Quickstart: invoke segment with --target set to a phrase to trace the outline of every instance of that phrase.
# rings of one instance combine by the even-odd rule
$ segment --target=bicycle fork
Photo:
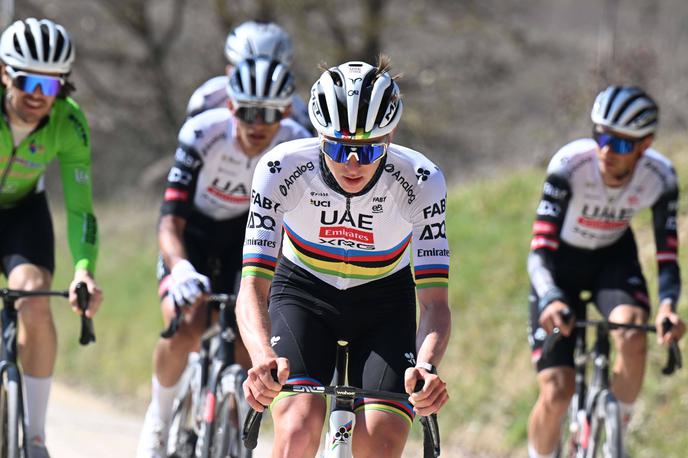
[[[342,393],[342,396],[336,396],[329,419],[329,425],[325,448],[327,457],[336,458],[347,458],[352,456],[352,438],[355,425],[354,402],[354,398]],[[337,351],[336,368],[337,372],[335,385],[340,386],[347,385],[348,357],[348,342],[341,340],[337,342]]]

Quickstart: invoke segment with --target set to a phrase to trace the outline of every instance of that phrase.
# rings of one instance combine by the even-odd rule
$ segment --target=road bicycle
[[[169,457],[184,458],[251,458],[253,452],[245,448],[240,439],[240,426],[248,413],[249,408],[243,394],[242,385],[247,376],[245,370],[239,365],[234,363],[234,342],[236,338],[236,322],[234,311],[236,295],[215,294],[206,296],[208,329],[201,338],[200,352],[190,354],[188,365],[181,378],[180,388],[173,405],[173,412],[168,438],[167,453]],[[176,331],[182,319],[182,309],[177,307],[176,316],[161,336],[165,338],[171,337]],[[214,310],[219,310],[220,314],[219,322],[211,326]]]
[[[644,325],[615,323],[604,320],[575,320],[576,336],[574,356],[575,378],[575,393],[571,401],[568,416],[562,427],[562,437],[555,456],[559,458],[624,458],[624,450],[621,418],[619,404],[610,389],[609,378],[609,364],[610,348],[609,333],[613,330],[633,330],[650,333],[657,331],[654,325]],[[672,342],[669,349],[668,361],[662,371],[666,376],[682,366],[682,358],[677,342]],[[555,328],[543,343],[543,358],[547,355],[561,336],[560,328]],[[594,327],[596,331],[596,340],[589,350],[586,343],[586,331],[587,327]],[[586,380],[586,370],[589,363],[593,363],[593,372],[589,384]],[[667,318],[659,332],[666,333],[671,329],[672,324]],[[563,315],[564,321],[569,321],[573,315],[569,313]]]
[[[408,403],[408,394],[362,389],[347,385],[346,369],[348,365],[348,341],[337,341],[337,351],[335,385],[331,386],[319,386],[292,384],[286,384],[282,386],[281,391],[291,393],[303,393],[329,396],[333,398],[331,405],[329,419],[322,458],[352,458],[352,439],[355,425],[354,402],[356,398],[371,398]],[[420,417],[424,438],[423,444],[424,458],[440,457],[440,441],[439,428],[436,413],[426,417]],[[262,414],[251,408],[243,427],[242,437],[245,447],[252,450],[256,448]],[[422,381],[416,387],[416,391],[422,390]],[[276,380],[276,370],[272,375]]]
[[[69,297],[69,291],[30,291],[1,288],[0,293],[3,303],[3,307],[0,319],[2,324],[2,350],[0,354],[0,458],[24,458],[28,457],[27,446],[27,438],[25,437],[26,423],[24,408],[24,397],[21,372],[17,364],[17,312],[14,306],[17,300],[25,297],[46,296],[54,296]],[[78,283],[76,289],[78,306],[81,311],[81,333],[79,339],[80,345],[86,345],[95,341],[95,337],[92,320],[84,314],[88,307],[90,296],[85,283]]]

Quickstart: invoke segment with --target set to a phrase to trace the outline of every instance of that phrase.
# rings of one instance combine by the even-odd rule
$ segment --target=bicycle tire
[[[618,402],[611,393],[607,392],[601,394],[592,413],[591,422],[590,439],[586,453],[585,458],[623,458],[623,451],[621,422],[619,406]]]
[[[194,378],[199,368],[196,364],[191,364],[185,371],[182,377],[182,382],[179,388],[179,393],[175,399],[173,406],[173,413],[169,428],[167,449],[167,453],[170,458],[194,458],[197,439],[196,426],[196,416],[195,412],[196,408],[193,390]]]
[[[9,366],[3,371],[0,388],[0,421],[2,421],[2,434],[0,448],[0,457],[5,458],[25,458],[26,452],[24,430],[23,402],[21,398],[21,382],[19,373],[16,367]]]
[[[245,399],[242,386],[247,377],[246,371],[239,364],[233,364],[222,371],[216,392],[217,405],[215,421],[213,427],[213,439],[210,452],[210,458],[253,458],[252,450],[246,448],[241,439],[241,429],[248,414],[249,407]]]

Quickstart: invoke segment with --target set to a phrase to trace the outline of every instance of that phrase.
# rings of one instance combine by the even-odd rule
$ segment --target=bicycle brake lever
[[[676,341],[672,341],[669,346],[667,363],[663,369],[662,367],[662,373],[665,375],[669,375],[673,374],[676,370],[682,368],[682,358],[680,350]],[[673,323],[668,319],[670,318],[665,318],[662,323],[661,327],[663,327],[661,331],[663,335],[670,331],[673,327]]]
[[[257,440],[260,428],[260,425],[262,417],[262,412],[255,411],[254,409],[251,409],[247,416],[242,429],[241,436],[244,445],[247,449],[254,450],[257,445]]]
[[[86,311],[89,305],[90,295],[87,286],[84,282],[80,282],[75,286],[75,290],[77,298],[77,303],[81,312],[81,329],[79,343],[84,346],[96,340],[93,323],[92,319],[86,316]]]
[[[440,443],[439,428],[437,418],[437,414],[434,413],[428,416],[421,416],[420,421],[424,431],[423,446],[423,458],[435,458],[440,456]]]
[[[167,339],[173,336],[179,328],[182,316],[182,312],[180,307],[175,304],[175,315],[169,324],[167,328],[160,333],[160,337]]]
[[[542,358],[546,358],[547,356],[552,350],[554,346],[562,337],[561,330],[557,327],[553,329],[552,333],[547,336],[544,341],[542,347]]]

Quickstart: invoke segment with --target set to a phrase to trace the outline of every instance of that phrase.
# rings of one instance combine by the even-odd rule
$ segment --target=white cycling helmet
[[[594,124],[607,127],[615,132],[637,138],[646,136],[655,132],[658,124],[658,107],[655,101],[640,88],[631,86],[609,86],[596,97],[591,114],[591,119]]]
[[[250,58],[263,57],[278,61],[288,66],[292,64],[293,54],[293,44],[287,33],[275,23],[248,21],[240,25],[227,36],[225,46],[225,54],[231,65],[237,65],[240,61]]]
[[[294,91],[293,75],[285,64],[266,58],[249,59],[241,61],[233,68],[229,78],[227,89],[228,95],[233,102],[239,104],[247,104],[281,108],[290,105]]]
[[[0,38],[0,59],[7,65],[15,69],[41,72],[67,74],[70,72],[75,55],[74,47],[66,30],[60,25],[48,19],[38,20],[34,18],[16,21],[5,30]]]
[[[333,138],[362,139],[380,137],[389,133],[398,125],[403,109],[399,87],[387,71],[379,71],[378,68],[364,62],[354,61],[331,68],[323,73],[313,86],[309,103],[309,114],[312,124],[319,133]]]

